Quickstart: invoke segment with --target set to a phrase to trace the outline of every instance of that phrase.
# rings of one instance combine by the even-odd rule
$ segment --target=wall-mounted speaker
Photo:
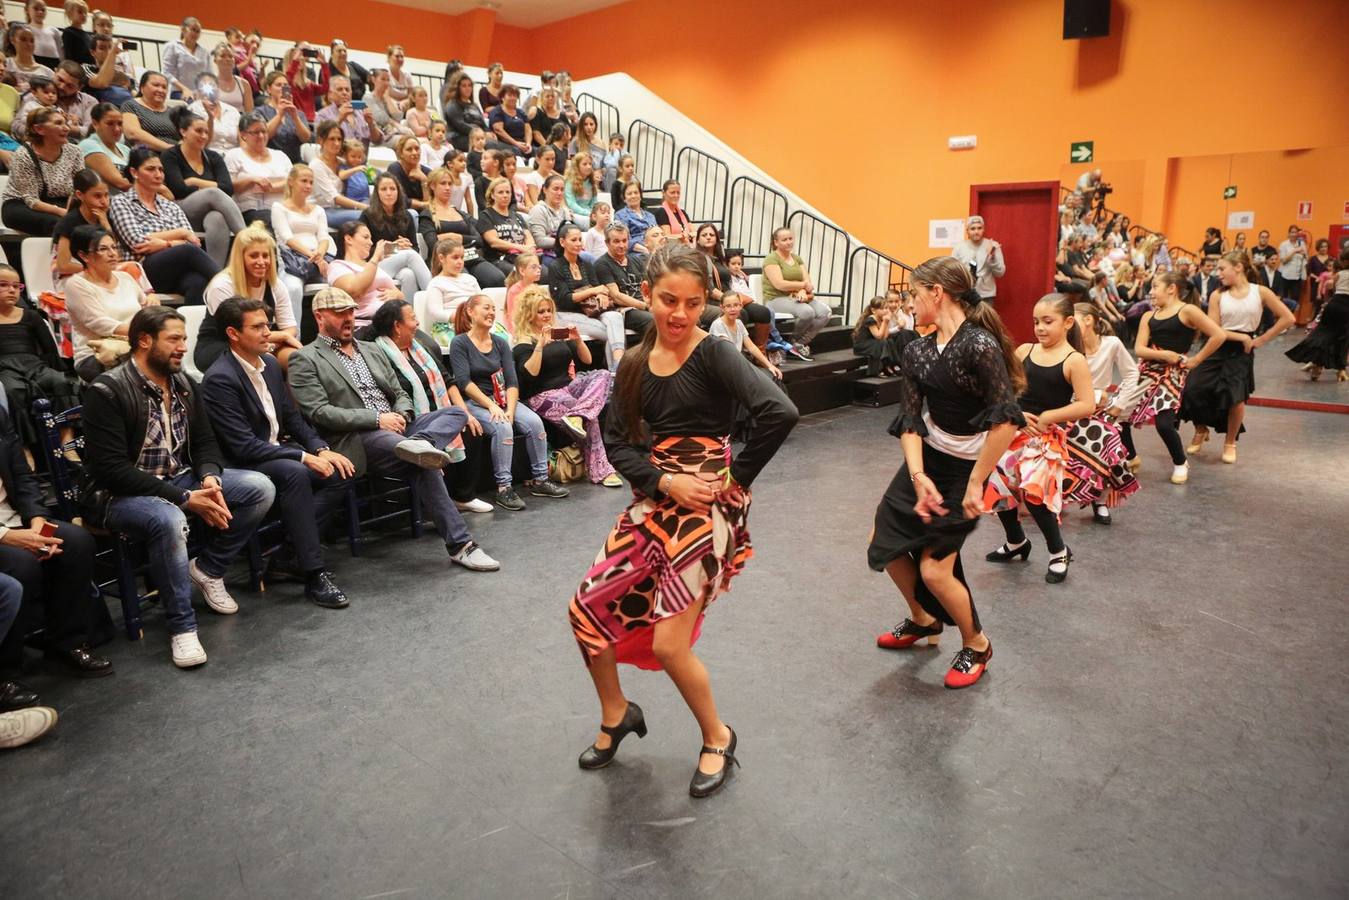
[[[1110,29],[1110,0],[1064,0],[1063,29],[1063,39],[1067,40],[1108,36]]]

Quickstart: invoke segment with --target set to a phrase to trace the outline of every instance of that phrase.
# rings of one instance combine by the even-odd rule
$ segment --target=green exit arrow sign
[[[1094,141],[1081,141],[1077,142],[1072,142],[1070,146],[1070,162],[1077,163],[1086,163],[1094,161]]]
[[[1229,185],[1224,188],[1223,195],[1223,199],[1234,199],[1237,195],[1237,185]]]

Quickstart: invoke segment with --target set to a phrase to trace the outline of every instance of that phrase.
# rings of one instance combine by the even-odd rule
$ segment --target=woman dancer
[[[1338,260],[1338,270],[1335,274],[1334,292],[1320,313],[1318,325],[1299,344],[1287,351],[1285,355],[1294,361],[1306,364],[1311,380],[1315,382],[1326,368],[1337,370],[1338,382],[1349,381],[1349,374],[1346,370],[1346,356],[1349,351],[1349,248],[1345,248]]]
[[[1254,389],[1254,350],[1269,342],[1294,324],[1294,315],[1271,289],[1250,282],[1253,271],[1245,254],[1233,251],[1223,255],[1217,266],[1217,275],[1223,288],[1209,303],[1208,316],[1227,333],[1227,341],[1202,365],[1194,367],[1183,394],[1179,415],[1181,419],[1195,423],[1195,436],[1186,451],[1197,455],[1213,429],[1227,435],[1221,457],[1223,463],[1234,464],[1237,459],[1237,442],[1244,427],[1245,402]],[[1259,337],[1255,337],[1265,308],[1275,316],[1275,323]]]
[[[968,267],[952,256],[932,258],[916,268],[909,279],[914,289],[916,323],[936,329],[907,347],[900,363],[901,411],[889,431],[899,437],[905,460],[878,505],[867,561],[873,571],[885,570],[903,595],[911,613],[899,626],[877,638],[878,647],[904,650],[926,637],[928,646],[936,646],[945,624],[960,629],[963,644],[944,680],[947,688],[966,688],[979,680],[992,656],[991,643],[984,634],[963,571],[959,551],[983,511],[984,483],[1024,420],[1015,398],[1025,379],[1006,330],[991,304],[981,302]]]
[[[1092,379],[1096,403],[1095,414],[1073,422],[1067,433],[1068,461],[1063,493],[1065,501],[1092,506],[1094,522],[1111,525],[1110,511],[1138,489],[1139,485],[1128,464],[1129,452],[1122,441],[1116,421],[1123,412],[1116,402],[1120,396],[1132,395],[1137,386],[1139,367],[1121,341],[1111,331],[1109,325],[1089,303],[1076,303],[1074,310]]]
[[[1034,330],[1038,344],[1022,344],[1015,353],[1024,365],[1027,387],[1017,400],[1027,421],[991,474],[985,495],[987,509],[997,512],[1007,537],[1005,543],[985,556],[989,562],[1007,562],[1018,556],[1027,561],[1032,546],[1018,519],[1018,504],[1023,505],[1045,538],[1050,557],[1045,579],[1048,583],[1064,582],[1073,555],[1062,539],[1058,518],[1063,502],[1062,484],[1067,467],[1066,425],[1093,413],[1095,404],[1091,373],[1082,349],[1082,338],[1074,316],[1074,306],[1065,294],[1050,294],[1042,298],[1034,308]]]
[[[690,786],[690,795],[705,798],[725,785],[737,746],[736,733],[719,718],[706,668],[692,651],[707,605],[724,591],[752,554],[747,527],[749,485],[773,456],[797,421],[797,411],[788,399],[725,341],[714,340],[697,326],[709,290],[703,256],[688,246],[671,244],[651,256],[642,286],[643,298],[650,303],[655,325],[620,365],[603,435],[610,461],[634,487],[634,501],[622,514],[570,604],[570,621],[601,703],[602,721],[598,740],[577,759],[583,769],[608,766],[627,733],[646,734],[642,709],[626,700],[618,677],[617,662],[667,671],[697,719],[704,741]],[[728,438],[735,404],[751,409],[754,425],[742,452],[732,461]]]
[[[1168,449],[1173,463],[1171,483],[1182,484],[1188,480],[1188,460],[1178,428],[1177,417],[1186,380],[1191,369],[1214,353],[1226,340],[1225,334],[1196,304],[1194,284],[1178,273],[1159,273],[1153,279],[1150,298],[1151,309],[1142,315],[1135,344],[1135,352],[1139,360],[1139,380],[1133,392],[1121,394],[1119,405],[1126,410],[1132,409],[1121,429],[1121,438],[1130,455],[1130,467],[1136,472],[1142,461],[1137,455],[1131,429],[1152,424]],[[1208,336],[1208,342],[1194,358],[1187,356],[1198,331]]]

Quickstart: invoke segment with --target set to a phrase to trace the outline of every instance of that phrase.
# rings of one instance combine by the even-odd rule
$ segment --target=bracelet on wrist
[[[916,484],[917,478],[921,476],[925,476],[925,472],[920,470],[920,471],[910,473],[911,483]]]

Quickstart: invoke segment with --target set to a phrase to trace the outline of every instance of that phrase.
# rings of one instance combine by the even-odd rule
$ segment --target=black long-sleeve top
[[[232,196],[233,190],[232,181],[222,155],[211,149],[203,149],[202,154],[205,170],[201,171],[193,169],[184,156],[180,144],[176,144],[161,153],[161,158],[165,174],[165,182],[176,200],[184,199],[199,188],[186,184],[186,178],[193,177],[213,181],[222,192]]]
[[[729,469],[736,482],[748,488],[777,451],[798,420],[799,412],[783,391],[739,353],[731,343],[710,337],[702,339],[676,373],[662,377],[645,370],[642,376],[642,413],[653,441],[676,436],[727,437],[731,431],[737,403],[746,408],[753,423],[749,439]],[[648,446],[632,442],[618,404],[610,402],[605,416],[603,433],[607,457],[624,478],[649,497],[657,498],[662,471],[650,462]]]
[[[410,241],[415,249],[417,245],[417,235],[412,216],[405,211],[398,221],[383,216],[378,224],[370,213],[373,206],[361,211],[360,220],[370,230],[372,241],[377,242],[381,240],[394,242],[401,237]]]
[[[446,105],[444,110],[445,120],[451,132],[450,143],[459,150],[467,151],[469,135],[474,126],[490,134],[484,113],[473,103],[462,104],[455,100]]]
[[[581,364],[572,341],[553,340],[544,347],[538,375],[531,375],[524,364],[534,353],[536,342],[532,340],[516,344],[513,353],[521,400],[526,400],[538,394],[565,386],[573,380],[569,370],[571,363]]]
[[[49,514],[43,504],[41,486],[31,469],[25,456],[23,443],[16,432],[9,416],[4,410],[0,408],[0,480],[3,484],[8,502],[20,516],[25,526],[35,517],[45,517]]]
[[[933,423],[951,435],[970,436],[988,430],[995,425],[1009,422],[1021,426],[1025,424],[999,342],[991,333],[967,320],[957,330],[943,350],[938,351],[935,332],[909,343],[901,356],[899,413],[889,431],[897,437],[906,432],[926,436],[929,432],[922,419],[924,400]]]
[[[432,217],[431,210],[427,209],[420,212],[417,221],[417,228],[425,243],[429,264],[434,254],[436,245],[440,238],[448,234],[456,234],[461,238],[465,249],[471,248],[477,250],[479,255],[483,255],[484,243],[473,221],[466,218],[458,220],[437,220]]]
[[[582,311],[573,297],[574,291],[590,287],[595,287],[600,285],[592,264],[579,257],[576,264],[581,276],[580,280],[573,277],[571,267],[565,256],[559,256],[550,266],[548,280],[550,293],[558,312],[567,312],[578,313]]]

